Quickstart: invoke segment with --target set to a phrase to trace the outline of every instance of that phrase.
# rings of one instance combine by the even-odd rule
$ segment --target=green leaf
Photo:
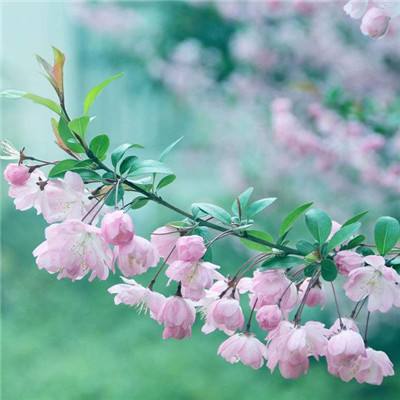
[[[326,241],[330,234],[332,226],[332,222],[329,216],[324,211],[317,209],[310,209],[305,215],[306,224],[309,230],[312,235],[320,245]]]
[[[57,163],[50,171],[48,176],[51,178],[62,176],[66,172],[72,170],[79,162],[79,161],[71,159],[67,159]]]
[[[88,114],[90,108],[93,104],[98,95],[102,92],[104,88],[110,84],[113,81],[123,76],[123,72],[115,75],[108,78],[98,85],[92,88],[88,93],[85,99],[84,104],[84,114]]]
[[[68,127],[75,133],[82,137],[84,137],[89,123],[91,119],[87,116],[83,116],[72,120],[68,123]]]
[[[83,147],[79,144],[69,128],[67,122],[64,118],[60,118],[58,125],[58,132],[64,144],[71,150],[75,153],[84,153],[85,151]]]
[[[247,212],[247,217],[250,218],[254,217],[257,214],[263,210],[274,202],[275,202],[276,198],[265,198],[256,201],[249,206]]]
[[[74,172],[79,174],[84,181],[89,181],[96,180],[101,181],[102,179],[102,177],[96,172],[90,169],[80,168],[74,168],[73,171]]]
[[[332,237],[329,241],[327,245],[327,251],[328,253],[332,250],[346,241],[361,227],[361,223],[359,222],[355,222],[355,223],[347,225],[342,226]]]
[[[122,144],[115,149],[113,151],[111,155],[111,161],[113,166],[116,167],[119,162],[123,157],[128,150],[134,148],[142,148],[144,147],[138,144],[132,144],[124,143],[126,144]]]
[[[270,247],[262,244],[254,242],[244,237],[240,239],[241,243],[251,250],[254,250],[262,252],[267,252],[272,251]],[[245,232],[246,236],[251,236],[251,237],[263,240],[270,242],[274,242],[272,235],[267,232],[260,231],[254,230],[249,230]]]
[[[196,207],[208,215],[209,215],[226,224],[230,224],[231,220],[231,216],[230,215],[227,211],[220,207],[212,204],[206,203],[194,203],[191,208]]]
[[[90,149],[96,157],[102,161],[106,158],[106,156],[110,143],[109,137],[105,134],[101,134],[93,138],[90,143],[89,147]]]
[[[374,236],[375,234],[375,242],[378,252],[382,255],[386,254],[395,246],[398,241],[400,237],[400,226],[399,222],[395,218],[388,216],[383,216],[378,219],[375,225]]]
[[[282,236],[288,231],[289,231],[295,222],[295,221],[314,203],[310,202],[299,206],[289,213],[285,218],[282,223],[279,231],[279,235]]]
[[[354,216],[346,221],[342,226],[342,227],[353,224],[353,223],[357,222],[362,218],[368,213],[368,211],[364,211]]]
[[[261,266],[270,269],[282,269],[291,268],[296,266],[303,265],[305,262],[303,258],[298,257],[290,255],[286,256],[276,256],[266,261]]]
[[[164,161],[166,157],[173,149],[183,138],[183,136],[182,136],[170,145],[165,149],[164,149],[159,158],[159,161]]]
[[[361,246],[356,249],[356,252],[364,256],[375,255],[374,251],[369,247],[365,246]]]
[[[123,159],[120,165],[119,170],[120,174],[123,175],[127,175],[133,171],[134,171],[135,168],[137,168],[137,163],[138,157],[136,156],[127,156],[127,157]]]
[[[162,178],[159,182],[157,186],[157,190],[158,190],[174,182],[176,178],[176,175],[172,174],[171,174]]]
[[[234,215],[239,217],[239,210],[237,200],[239,200],[242,214],[246,214],[246,211],[249,200],[252,194],[254,189],[253,187],[250,187],[247,189],[238,196],[232,204],[231,208]]]
[[[342,249],[346,250],[355,248],[356,247],[363,243],[366,238],[364,235],[358,235],[349,241],[347,245],[343,246]]]
[[[173,174],[172,170],[165,165],[161,162],[153,160],[136,160],[128,175],[133,177],[142,175],[151,174],[164,174],[169,175]]]
[[[303,240],[299,240],[296,244],[296,248],[304,255],[307,255],[311,253],[316,250],[313,244],[307,241]]]
[[[107,196],[104,203],[108,206],[114,206],[116,205],[123,199],[124,195],[124,190],[122,185],[118,185],[118,189],[116,188],[116,184],[111,190],[107,195]]]
[[[332,260],[328,259],[324,259],[321,263],[321,272],[322,278],[326,281],[333,281],[336,279],[338,272],[337,273],[337,268],[335,264]]]
[[[52,100],[35,94],[22,91],[14,90],[7,90],[0,92],[0,97],[12,99],[27,98],[35,103],[46,107],[59,115],[62,115],[61,108],[57,103]]]
[[[310,263],[304,270],[304,275],[307,277],[312,277],[316,273],[319,268],[319,264],[315,263]]]
[[[147,204],[149,200],[147,197],[143,196],[138,196],[131,202],[131,206],[129,206],[133,209],[137,209],[141,208]]]

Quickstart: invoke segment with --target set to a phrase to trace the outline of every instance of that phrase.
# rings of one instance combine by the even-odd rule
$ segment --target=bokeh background
[[[70,2],[6,1],[1,4],[1,89],[21,89],[49,97],[53,95],[34,60],[34,53],[51,59],[51,44],[65,51],[68,60],[65,69],[67,104],[73,115],[79,115],[85,92],[105,78],[121,71],[126,75],[107,88],[96,103],[92,134],[108,132],[114,145],[123,142],[143,143],[145,155],[152,157],[180,136],[185,138],[167,160],[179,177],[164,195],[185,209],[194,201],[208,201],[228,207],[235,195],[252,185],[258,197],[276,196],[280,200],[259,218],[259,227],[272,232],[287,211],[302,202],[312,200],[339,222],[359,211],[369,210],[365,230],[370,236],[373,220],[384,213],[399,218],[400,160],[400,31],[394,22],[385,39],[374,41],[361,35],[358,24],[343,13],[341,1],[290,1],[171,2]],[[386,379],[380,387],[341,382],[327,373],[324,361],[314,362],[307,376],[289,382],[263,368],[257,372],[241,365],[229,365],[215,354],[224,334],[202,335],[198,321],[192,338],[181,342],[161,340],[161,328],[148,318],[124,306],[115,307],[106,289],[119,279],[114,275],[106,282],[64,282],[36,268],[31,252],[43,239],[44,221],[31,211],[17,214],[2,182],[2,396],[5,400],[136,399],[308,399],[312,398],[397,399],[400,391],[400,375]],[[39,158],[62,157],[55,146],[51,146],[50,112],[28,102],[1,100],[1,135]],[[400,313],[373,316],[370,345],[387,352],[400,372]],[[145,237],[155,228],[178,217],[156,206],[149,205],[133,214],[137,231]],[[216,244],[214,258],[227,271],[238,266],[249,255],[233,240]],[[329,303],[324,310],[307,314],[331,323],[335,315]]]

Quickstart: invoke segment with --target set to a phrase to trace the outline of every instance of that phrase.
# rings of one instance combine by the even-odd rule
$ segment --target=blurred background
[[[108,87],[95,103],[92,134],[109,133],[114,145],[124,142],[143,143],[145,155],[151,158],[182,135],[184,139],[166,161],[176,172],[179,178],[163,195],[185,209],[198,200],[229,207],[235,195],[252,185],[258,197],[278,197],[278,202],[260,217],[259,227],[272,233],[285,213],[302,202],[313,201],[339,223],[359,211],[369,210],[364,231],[371,237],[371,225],[376,217],[385,213],[399,218],[400,162],[400,27],[393,22],[385,38],[375,41],[361,35],[358,22],[345,16],[341,1],[263,1],[197,2],[192,1],[128,2],[2,2],[1,29],[1,89],[20,89],[52,98],[52,91],[36,65],[34,53],[50,60],[52,44],[65,52],[67,59],[65,70],[66,103],[72,115],[79,115],[86,91],[114,73],[124,72],[125,76]],[[116,307],[106,289],[120,279],[114,275],[105,283],[58,281],[46,272],[37,270],[31,252],[43,240],[45,223],[32,212],[16,213],[2,181],[2,393],[4,400],[125,399],[284,399],[396,399],[400,390],[399,312],[373,316],[370,346],[388,352],[398,374],[379,387],[342,382],[327,373],[324,361],[314,362],[307,376],[289,382],[263,368],[258,372],[241,365],[230,365],[215,354],[224,334],[202,335],[198,321],[192,338],[184,341],[162,341],[160,326],[128,307]],[[1,135],[39,158],[62,157],[51,141],[50,111],[25,101],[1,100]],[[133,214],[137,232],[145,237],[155,228],[178,216],[150,204]],[[213,258],[225,271],[238,266],[250,255],[234,241],[226,240],[217,243]],[[335,315],[329,303],[324,310],[307,314],[331,324]],[[350,309],[343,298],[343,310]],[[296,235],[304,233],[300,225]]]

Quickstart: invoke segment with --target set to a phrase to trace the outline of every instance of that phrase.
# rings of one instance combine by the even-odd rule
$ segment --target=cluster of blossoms
[[[46,240],[33,251],[38,267],[61,278],[80,279],[90,273],[89,280],[96,278],[105,280],[117,264],[124,282],[110,287],[109,292],[114,295],[115,303],[149,309],[151,318],[164,326],[163,338],[182,339],[191,335],[197,312],[204,316],[203,333],[208,334],[218,329],[230,337],[219,346],[218,354],[230,363],[241,362],[257,370],[265,364],[272,371],[278,366],[284,378],[296,378],[308,371],[310,358],[326,357],[329,372],[345,381],[355,379],[361,383],[380,384],[385,376],[393,375],[392,364],[385,353],[368,347],[360,333],[355,320],[355,313],[349,318],[338,318],[329,330],[318,321],[309,321],[302,325],[299,312],[304,306],[317,307],[325,304],[328,287],[318,274],[295,281],[282,269],[257,269],[249,278],[239,272],[231,279],[218,272],[219,266],[203,260],[208,247],[201,236],[183,232],[172,226],[164,226],[155,230],[149,241],[137,235],[131,218],[125,211],[108,209],[103,215],[100,222],[92,214],[99,206],[91,197],[79,174],[69,171],[63,178],[49,179],[40,170],[20,164],[8,164],[3,175],[10,185],[9,193],[14,199],[17,209],[26,210],[33,207],[51,224],[46,230]],[[338,271],[345,279],[343,287],[348,298],[358,305],[366,303],[368,312],[386,312],[394,306],[400,307],[400,277],[394,269],[386,266],[385,257],[375,255],[364,256],[352,250],[341,250],[333,257]],[[154,290],[157,275],[146,288],[131,278],[145,273],[159,264],[161,256],[161,269],[166,266],[165,273],[169,280],[177,282],[177,293],[169,298]],[[268,332],[265,344],[251,332],[251,323],[253,312],[259,328]],[[251,313],[246,325],[243,303],[245,294]],[[334,236],[341,226],[334,225],[330,237]],[[296,275],[305,270],[302,266],[291,273]],[[291,313],[296,307],[298,312],[291,319]],[[249,266],[255,268],[257,261]]]
[[[59,105],[51,100],[25,94],[27,98],[48,106],[60,119],[54,130],[58,146],[72,158],[54,162],[41,160],[14,149],[9,143],[3,142],[4,158],[18,160],[5,168],[4,176],[9,185],[9,194],[18,210],[36,209],[50,225],[45,230],[45,240],[33,251],[38,267],[57,277],[78,280],[83,278],[105,280],[118,268],[123,282],[107,289],[114,297],[114,302],[149,310],[150,317],[163,327],[163,338],[183,339],[190,336],[198,314],[204,318],[203,334],[223,331],[228,337],[218,348],[218,354],[230,363],[240,362],[255,369],[261,368],[264,364],[272,371],[277,367],[285,378],[296,378],[308,372],[310,358],[326,357],[329,372],[345,381],[354,379],[361,383],[381,384],[384,377],[394,375],[392,363],[384,352],[372,349],[367,343],[368,323],[372,312],[387,312],[394,307],[400,307],[400,276],[397,272],[399,257],[400,223],[394,218],[386,216],[378,219],[375,226],[374,245],[365,244],[365,237],[356,233],[361,225],[359,221],[365,213],[354,216],[341,225],[333,221],[324,211],[310,208],[312,203],[302,204],[284,218],[276,240],[267,232],[250,229],[255,224],[254,217],[274,202],[276,198],[264,198],[250,203],[253,187],[236,196],[230,211],[210,203],[194,203],[189,213],[160,198],[159,190],[174,181],[175,175],[162,161],[144,160],[126,153],[139,145],[123,144],[110,153],[112,168],[105,163],[110,140],[106,135],[95,136],[88,144],[86,134],[91,119],[88,114],[95,98],[115,76],[92,89],[85,99],[83,116],[71,120],[65,108],[63,86],[64,55],[54,48],[55,59],[54,66],[38,58],[59,98]],[[128,211],[145,205],[149,200],[183,215],[184,219],[155,229],[148,240],[138,235]],[[258,252],[231,274],[222,274],[220,266],[210,262],[210,249],[216,241],[229,236],[240,239],[242,244]],[[329,329],[318,321],[302,322],[305,307],[323,307],[331,290],[334,298],[338,318]],[[294,224],[303,213],[311,239],[298,241],[292,248],[288,237]],[[353,310],[346,318],[342,316],[335,286],[343,287],[348,302],[355,302]],[[175,295],[167,296],[158,290],[160,273],[165,273],[169,285],[176,285]],[[360,334],[356,321],[365,307],[367,316],[364,337]],[[153,272],[147,286],[133,278]],[[160,160],[177,144],[179,139],[162,153]],[[219,233],[211,240],[208,235],[211,228]],[[260,330],[265,331],[264,340],[255,335]],[[48,175],[42,170],[52,165]],[[130,193],[138,196],[130,200]]]

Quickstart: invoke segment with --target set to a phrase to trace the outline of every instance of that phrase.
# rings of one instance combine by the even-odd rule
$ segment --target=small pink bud
[[[364,265],[364,261],[363,256],[353,251],[345,250],[338,252],[334,259],[340,273],[344,275],[348,275],[351,271]]]
[[[132,239],[134,235],[134,231],[133,224],[131,218],[127,214],[120,210],[110,213],[105,215],[102,221],[101,226],[101,232],[104,239],[107,243],[115,245],[125,245],[129,243]]]
[[[180,236],[180,234],[176,228],[169,226],[164,226],[157,229],[152,233],[151,238],[151,242],[155,247],[158,251],[159,255],[165,260],[167,260],[168,264],[178,260],[176,247],[176,243]]]
[[[277,305],[265,305],[258,310],[256,315],[256,319],[260,327],[265,330],[272,330],[276,328],[279,324],[282,319],[282,313],[280,309]]]
[[[7,165],[6,169],[4,171],[4,176],[6,180],[9,184],[20,186],[24,184],[29,178],[30,177],[29,168],[21,164],[22,165],[14,164],[16,163],[12,163]]]
[[[203,238],[197,235],[193,235],[191,236],[184,236],[179,238],[176,243],[176,246],[179,260],[184,261],[199,261],[206,251],[206,247],[205,247]]]
[[[387,14],[383,9],[375,7],[371,7],[366,13],[363,17],[360,28],[362,33],[373,38],[379,38],[385,35],[388,29],[391,18]]]

